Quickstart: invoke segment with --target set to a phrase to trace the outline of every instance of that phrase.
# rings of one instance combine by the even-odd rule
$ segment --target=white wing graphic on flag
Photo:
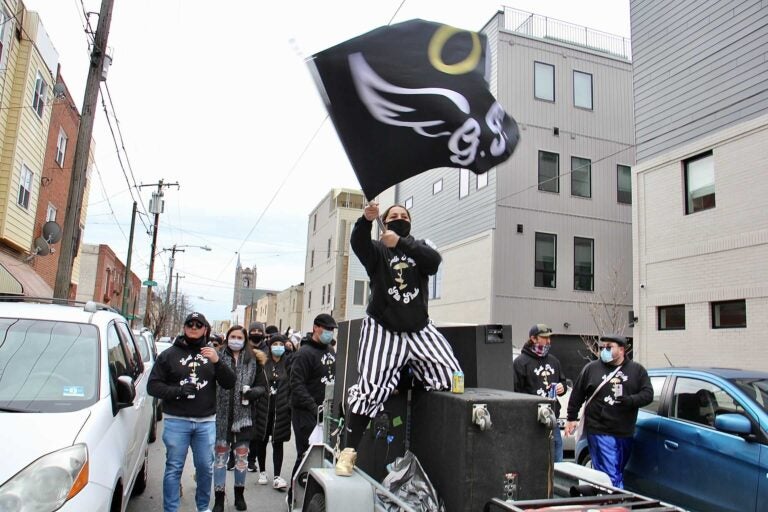
[[[443,88],[423,88],[413,89],[396,86],[386,81],[377,74],[366,61],[360,52],[352,54],[348,57],[352,78],[359,97],[374,118],[383,123],[395,126],[409,127],[421,135],[428,137],[436,137],[452,135],[450,131],[444,131],[433,134],[427,132],[423,129],[445,124],[445,120],[435,119],[405,120],[401,114],[416,113],[416,118],[420,112],[416,108],[403,104],[399,104],[384,98],[380,93],[399,95],[404,101],[416,95],[429,95],[447,98],[462,112],[469,115],[470,111],[470,104],[464,96],[454,91]]]

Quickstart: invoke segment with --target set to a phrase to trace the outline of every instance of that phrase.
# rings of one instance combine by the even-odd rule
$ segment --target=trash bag
[[[393,494],[417,511],[422,512],[445,512],[444,503],[439,498],[435,489],[429,480],[423,468],[414,454],[406,450],[405,456],[397,458],[386,467],[390,471],[381,484]],[[400,512],[401,508],[395,504],[382,493],[377,491],[378,503],[388,512]]]

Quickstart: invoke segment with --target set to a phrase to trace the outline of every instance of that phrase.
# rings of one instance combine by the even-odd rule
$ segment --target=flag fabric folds
[[[519,138],[518,126],[490,93],[486,76],[490,72],[485,35],[423,20],[411,20],[398,24],[379,28],[314,55],[310,62],[317,85],[365,195],[370,199],[393,185],[427,170],[440,167],[468,168],[479,175],[504,161],[512,154]]]

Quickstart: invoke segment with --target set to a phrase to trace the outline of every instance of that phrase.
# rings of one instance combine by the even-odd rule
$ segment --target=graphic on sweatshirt
[[[390,259],[389,263],[396,286],[388,288],[388,294],[395,300],[407,304],[412,300],[416,298],[420,292],[417,283],[409,283],[406,278],[415,272],[405,272],[409,269],[415,269],[416,263],[412,258],[406,255],[396,255]]]
[[[541,378],[542,387],[536,390],[536,394],[543,397],[548,397],[548,392],[550,385],[549,378],[556,373],[554,369],[549,363],[539,366],[532,371]]]
[[[189,382],[196,384],[198,390],[206,387],[209,383],[207,379],[200,380],[197,374],[197,368],[202,365],[208,363],[208,359],[199,353],[193,356],[192,354],[178,360],[181,365],[189,368],[189,375],[186,379],[182,379],[178,384],[182,385]]]
[[[321,363],[325,368],[326,371],[324,376],[320,379],[323,384],[333,384],[335,381],[334,371],[335,367],[335,355],[329,353],[325,353],[321,358]]]
[[[628,376],[624,374],[620,369],[611,379],[608,384],[610,385],[610,390],[609,394],[605,396],[603,400],[610,405],[614,405],[616,403],[616,399],[623,397],[623,383],[628,380]],[[602,380],[604,380],[611,374],[603,375]]]

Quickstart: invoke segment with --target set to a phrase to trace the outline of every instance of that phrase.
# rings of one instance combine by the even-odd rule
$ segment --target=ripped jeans
[[[213,474],[214,486],[214,491],[224,491],[225,489],[227,468],[226,467],[230,449],[230,443],[226,440],[219,439],[215,443],[215,454]],[[239,440],[231,444],[235,454],[234,479],[234,487],[244,487],[247,470],[247,461],[249,450],[249,440]]]

